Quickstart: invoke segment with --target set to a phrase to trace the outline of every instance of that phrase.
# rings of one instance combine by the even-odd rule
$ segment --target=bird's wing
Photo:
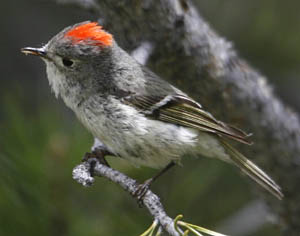
[[[200,130],[204,132],[214,133],[219,136],[224,137],[224,136],[246,144],[251,144],[251,142],[247,140],[248,134],[236,128],[217,120],[209,113],[203,110],[199,104],[190,98],[184,95],[179,94],[164,96],[136,95],[123,98],[123,101],[129,105],[134,106],[146,115],[153,118],[158,120],[175,124]]]

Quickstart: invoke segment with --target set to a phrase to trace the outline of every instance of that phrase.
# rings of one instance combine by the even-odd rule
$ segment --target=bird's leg
[[[101,148],[97,147],[90,152],[86,152],[82,160],[82,161],[86,161],[91,158],[97,158],[101,164],[105,165],[109,167],[110,167],[108,163],[105,158],[105,156],[109,155],[113,155],[112,153],[108,151],[105,147]],[[93,162],[91,162],[90,168],[89,173],[90,171],[91,176],[94,176],[94,171],[95,163]]]
[[[175,162],[171,161],[167,166],[160,171],[154,176],[152,178],[148,179],[142,184],[139,185],[137,189],[132,196],[137,197],[139,205],[142,206],[142,202],[143,198],[150,187],[151,184],[159,177],[165,173],[172,167],[175,165]]]
[[[108,163],[105,158],[105,156],[109,155],[111,156],[115,156],[114,154],[110,152],[106,146],[97,138],[94,138],[94,143],[91,149],[91,152],[89,152],[85,153],[85,154],[82,161],[86,161],[91,158],[97,158],[101,164],[105,165],[109,167],[110,167]],[[95,162],[91,162],[90,165],[90,173],[92,177],[94,174],[94,168],[96,163]]]

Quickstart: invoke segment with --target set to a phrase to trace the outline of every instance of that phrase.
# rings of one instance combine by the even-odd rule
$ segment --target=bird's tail
[[[282,199],[284,195],[281,191],[281,189],[268,175],[252,162],[225,141],[221,139],[220,138],[220,142],[230,156],[233,163],[237,166],[246,174],[259,184],[268,191],[275,196],[280,200]]]

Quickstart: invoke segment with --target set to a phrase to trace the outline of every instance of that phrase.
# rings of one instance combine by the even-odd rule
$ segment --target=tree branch
[[[106,178],[122,187],[122,188],[133,196],[137,189],[139,185],[137,181],[107,166],[100,163],[98,159],[94,158],[91,158],[77,166],[73,170],[73,178],[78,182],[85,186],[90,186],[94,182],[94,178],[90,174],[90,169],[93,164],[93,173],[97,176],[101,176]],[[159,223],[168,234],[174,236],[179,236],[179,233],[175,230],[174,226],[173,219],[168,216],[165,211],[162,205],[158,196],[151,191],[149,189],[142,200],[144,205],[148,210],[155,220],[157,220]]]
[[[279,202],[264,193],[260,193],[278,216],[279,223],[286,235],[297,235],[300,230],[300,192],[298,188],[300,180],[300,125],[298,116],[280,101],[274,94],[265,77],[250,66],[242,59],[238,55],[231,44],[214,32],[198,13],[196,9],[189,0],[144,0],[136,1],[126,0],[122,1],[116,0],[56,0],[60,2],[75,3],[90,9],[101,16],[101,23],[105,25],[108,30],[113,33],[118,43],[127,50],[131,50],[137,47],[140,42],[150,42],[153,47],[153,51],[148,64],[154,71],[182,89],[197,100],[220,120],[230,123],[254,133],[253,137],[255,144],[251,148],[239,147],[251,157],[273,177],[283,188],[286,197],[283,201]]]

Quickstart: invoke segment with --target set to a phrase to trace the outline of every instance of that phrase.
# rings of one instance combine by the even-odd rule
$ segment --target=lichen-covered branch
[[[138,188],[139,184],[133,179],[107,166],[102,164],[95,158],[91,158],[74,168],[73,173],[73,178],[78,182],[85,186],[88,186],[92,184],[94,180],[94,178],[90,176],[90,172],[91,162],[93,166],[93,171],[94,175],[104,177],[119,185],[125,190],[133,196]],[[143,204],[148,210],[155,220],[157,220],[159,223],[168,234],[172,236],[179,236],[179,233],[175,230],[173,220],[166,213],[160,201],[159,197],[149,190],[148,190],[144,196],[142,200]]]
[[[142,42],[149,42],[153,47],[152,52],[147,65],[157,73],[170,81],[196,99],[217,118],[252,132],[255,145],[250,148],[240,147],[246,155],[251,150],[253,155],[247,155],[253,159],[262,167],[282,186],[286,197],[283,201],[279,202],[268,195],[260,193],[278,216],[279,222],[285,235],[297,235],[300,231],[300,192],[298,188],[300,180],[300,124],[298,116],[275,96],[270,85],[265,77],[240,58],[234,49],[233,45],[217,34],[199,14],[197,10],[189,0],[141,0],[137,1],[125,0],[121,1],[117,0],[56,0],[60,2],[75,3],[90,9],[99,14],[100,21],[113,34],[120,45],[130,52]]]
[[[117,184],[134,197],[138,200],[139,205],[141,200],[142,202],[154,219],[153,223],[149,229],[144,232],[141,236],[149,236],[154,235],[155,229],[158,228],[155,235],[161,235],[161,228],[171,236],[190,235],[189,233],[196,235],[203,235],[200,233],[204,233],[205,235],[218,236],[227,236],[196,225],[184,222],[180,220],[184,216],[179,215],[174,219],[170,218],[166,213],[162,205],[158,196],[148,189],[145,193],[142,198],[139,197],[135,194],[138,189],[140,185],[134,179],[130,178],[122,173],[113,169],[106,165],[101,163],[98,158],[89,158],[73,169],[73,178],[78,182],[84,186],[90,186],[94,181],[94,176],[104,177]],[[98,142],[96,138],[94,146]],[[92,169],[93,176],[91,176],[91,171]]]

